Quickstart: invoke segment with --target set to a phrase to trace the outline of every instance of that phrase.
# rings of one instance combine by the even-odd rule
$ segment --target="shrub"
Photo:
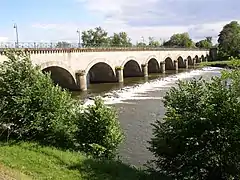
[[[72,132],[75,128],[72,117],[74,112],[72,108],[74,104],[69,93],[58,86],[54,86],[49,74],[45,75],[42,73],[39,67],[34,67],[31,62],[28,54],[22,51],[6,51],[6,55],[9,60],[0,64],[0,121],[1,128],[0,135],[5,138],[10,135],[10,137],[21,140],[33,140],[42,142],[53,145],[57,145],[68,146],[73,137]]]
[[[112,107],[109,107],[103,104],[103,101],[99,98],[95,98],[94,105],[90,105],[86,107],[83,111],[78,111],[77,119],[76,121],[77,125],[77,129],[75,137],[80,146],[79,148],[84,151],[96,157],[104,157],[111,158],[115,156],[118,145],[122,142],[123,138],[123,134],[120,127],[116,112]]]
[[[171,88],[164,98],[164,104],[166,108],[165,116],[163,120],[157,120],[154,124],[153,134],[154,136],[151,140],[149,150],[154,153],[156,158],[153,162],[159,173],[178,179],[226,179],[240,179],[240,112],[239,93],[236,93],[237,89],[236,87],[240,85],[235,83],[235,78],[232,83],[227,85],[225,82],[226,78],[231,78],[230,74],[224,78],[214,78],[210,83],[203,80],[194,80],[187,82],[179,82],[178,87]]]
[[[103,104],[102,100],[97,98],[94,105],[83,108],[80,101],[74,101],[69,93],[60,87],[53,84],[49,74],[43,74],[39,67],[34,67],[31,62],[29,57],[24,51],[7,51],[6,54],[9,60],[0,64],[0,139],[12,138],[16,140],[33,141],[37,141],[45,144],[77,150],[82,150],[96,157],[111,157],[115,154],[117,147],[122,140],[123,136],[119,124],[115,110]]]

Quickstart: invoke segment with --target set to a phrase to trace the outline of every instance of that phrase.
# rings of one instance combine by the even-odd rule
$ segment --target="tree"
[[[136,45],[138,47],[146,47],[148,45],[146,43],[142,42],[137,42]]]
[[[12,50],[4,52],[9,59],[0,64],[0,108],[0,134],[1,138],[10,137],[14,139],[28,141],[26,140],[37,141],[50,145],[54,145],[64,147],[66,148],[74,144],[71,144],[73,137],[73,129],[74,129],[72,109],[74,105],[70,94],[58,86],[54,86],[49,74],[43,74],[39,67],[35,67],[31,62],[29,55],[22,51],[16,51]],[[8,127],[7,129],[3,127]]]
[[[196,47],[200,48],[204,48],[208,49],[212,47],[213,46],[212,43],[212,37],[206,37],[206,39],[202,40],[200,40],[200,41],[196,43]]]
[[[153,37],[149,37],[149,46],[152,47],[160,47],[160,42],[155,40],[154,39]]]
[[[80,101],[73,100],[70,93],[58,86],[55,86],[49,74],[43,74],[39,66],[34,66],[30,60],[30,56],[23,51],[17,51],[11,50],[4,52],[9,60],[0,63],[0,140],[5,140],[10,138],[15,140],[26,141],[35,141],[47,145],[60,147],[62,148],[85,152],[98,157],[103,156],[111,158],[115,155],[117,147],[122,141],[123,135],[119,124],[118,117],[115,110],[105,105],[101,99],[95,99],[95,104],[83,107]]]
[[[186,31],[185,33],[177,34],[172,35],[169,41],[166,41],[163,45],[163,46],[172,47],[176,47],[187,48],[194,47],[193,41],[190,38],[188,33]]]
[[[63,41],[62,42],[58,42],[56,45],[56,48],[70,48],[71,46],[71,44],[67,42]]]
[[[100,27],[96,27],[95,29],[92,29],[85,31],[82,32],[82,37],[81,35],[83,47],[94,47],[107,46],[109,42],[107,41],[109,41],[108,34],[105,30]]]
[[[219,45],[219,50],[222,55],[225,56],[229,57],[230,56],[239,56],[238,52],[240,49],[240,26],[238,22],[237,21],[233,21],[228,24],[225,25],[219,35],[218,41]]]
[[[122,132],[116,111],[111,107],[105,106],[102,99],[96,98],[93,105],[89,105],[84,111],[78,111],[77,116],[76,123],[78,128],[75,135],[77,142],[81,142],[80,144],[81,150],[91,154],[97,157],[104,157],[111,158],[116,155],[116,151],[119,145],[123,139],[123,132]]]
[[[210,179],[240,179],[240,173],[240,107],[239,98],[240,74],[238,70],[238,75],[234,74],[230,75],[226,74],[220,78],[215,78],[209,82],[202,80],[195,80],[183,82],[179,82],[178,87],[171,88],[164,98],[164,105],[166,109],[164,120],[157,120],[154,124],[153,137],[150,142],[150,151],[154,153],[156,160],[153,161],[160,173],[173,177],[173,179]],[[232,84],[225,84],[226,80]]]
[[[118,33],[113,33],[115,34],[111,37],[110,38],[110,44],[111,46],[120,47],[127,47],[132,46],[131,41],[131,40],[128,36],[126,32],[119,32],[121,33],[116,34]]]

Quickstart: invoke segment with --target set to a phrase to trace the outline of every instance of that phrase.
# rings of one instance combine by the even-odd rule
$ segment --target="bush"
[[[115,156],[118,145],[122,142],[123,138],[123,134],[120,127],[116,112],[112,107],[109,107],[103,104],[103,101],[99,98],[95,98],[94,105],[90,105],[85,108],[82,112],[78,110],[77,121],[76,119],[77,127],[77,131],[75,136],[78,143],[79,143],[80,149],[97,157],[104,157],[111,158]]]
[[[227,78],[233,77],[226,73],[225,78],[214,78],[210,83],[203,80],[194,80],[187,82],[179,82],[178,88],[171,88],[164,98],[164,104],[166,108],[165,118],[162,121],[158,120],[153,124],[154,128],[153,133],[154,136],[151,140],[149,150],[154,153],[156,159],[152,161],[156,167],[158,172],[176,179],[224,179],[240,179],[240,112],[239,93],[235,93],[239,90],[236,79],[232,79],[231,85],[225,83]]]
[[[58,86],[55,87],[49,75],[44,75],[39,68],[33,66],[28,55],[22,51],[7,51],[6,54],[9,60],[4,62],[0,66],[0,123],[1,127],[0,136],[2,132],[1,138],[8,136],[20,140],[29,140],[40,141],[49,144],[54,145],[69,146],[73,139],[72,131],[75,126],[72,118],[74,114],[72,108],[74,104],[69,93]]]
[[[49,74],[43,74],[39,67],[34,67],[31,62],[29,56],[25,53],[21,51],[7,51],[6,54],[9,60],[0,64],[0,136],[1,139],[11,138],[16,140],[35,141],[49,145],[77,150],[83,150],[88,153],[95,156],[105,156],[109,157],[113,156],[123,136],[119,124],[115,110],[104,105],[101,99],[95,99],[95,105],[83,109],[80,101],[74,101],[69,93],[58,86],[54,86]]]

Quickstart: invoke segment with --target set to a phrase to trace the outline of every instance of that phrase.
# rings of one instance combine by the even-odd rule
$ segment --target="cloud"
[[[38,21],[32,24],[28,27],[20,28],[20,41],[45,41],[49,42],[54,41],[63,41],[78,42],[78,36],[76,32],[78,28],[82,31],[99,26],[103,27],[111,35],[115,32],[126,31],[134,43],[141,40],[142,35],[147,40],[149,36],[153,37],[157,40],[161,39],[167,40],[172,34],[177,33],[188,32],[193,40],[199,40],[204,38],[207,36],[212,36],[214,41],[216,42],[217,37],[223,26],[233,20],[239,20],[240,14],[237,8],[240,6],[240,0],[231,0],[231,2],[226,0],[143,0],[68,0],[75,2],[77,6],[92,16],[90,17],[86,17],[82,22],[73,21],[70,16],[68,21],[64,22],[52,20],[50,24],[47,20]],[[89,18],[94,18],[94,15],[98,21],[97,23],[95,19],[91,21]]]
[[[87,0],[83,1],[79,1],[91,12],[98,13],[105,17],[106,19],[110,18],[113,20],[119,20],[123,21],[127,24],[135,26],[144,26],[146,25],[151,26],[182,25],[187,25],[205,23],[214,23],[217,21],[221,21],[228,20],[234,18],[239,18],[239,13],[238,8],[236,8],[240,6],[240,0],[232,0],[231,2],[226,0],[171,0],[130,0],[120,0],[116,1],[106,0]]]
[[[6,42],[10,39],[8,37],[0,37],[0,42]]]
[[[224,0],[147,0],[120,0],[116,1],[110,0],[78,0],[79,3],[93,13],[104,17],[104,23],[99,25],[110,31],[115,31],[123,30],[129,33],[132,39],[136,40],[143,36],[147,37],[150,36],[154,36],[158,39],[159,38],[167,39],[174,33],[189,32],[193,39],[198,40],[206,37],[207,36],[213,36],[213,40],[217,40],[217,36],[224,25],[232,20],[238,20],[240,15],[238,8],[240,5],[240,0],[234,0],[230,1]]]

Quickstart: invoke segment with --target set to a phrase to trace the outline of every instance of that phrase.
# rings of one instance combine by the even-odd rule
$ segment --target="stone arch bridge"
[[[166,70],[178,70],[178,68],[188,68],[189,65],[193,66],[202,61],[206,61],[209,54],[209,50],[191,49],[175,49],[177,48],[169,49],[141,48],[115,49],[92,49],[24,49],[30,53],[30,57],[34,65],[39,65],[44,72],[51,72],[51,76],[54,82],[65,88],[72,90],[87,90],[87,83],[94,83],[123,82],[125,78],[129,77],[146,76],[151,73],[165,73]],[[0,61],[6,60],[6,58],[1,52]]]

